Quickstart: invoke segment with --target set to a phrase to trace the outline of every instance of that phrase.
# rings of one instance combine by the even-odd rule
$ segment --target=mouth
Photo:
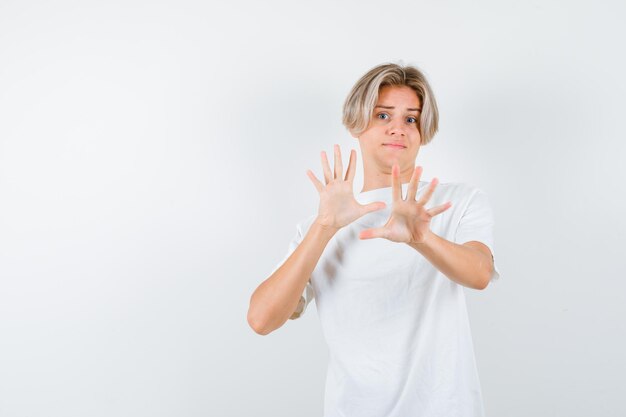
[[[383,146],[385,146],[396,149],[406,149],[406,146],[399,144],[388,143],[384,143]]]

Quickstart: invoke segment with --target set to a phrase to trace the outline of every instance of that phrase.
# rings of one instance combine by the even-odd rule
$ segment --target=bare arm
[[[321,152],[325,181],[325,185],[320,182],[310,170],[306,172],[320,194],[320,203],[318,215],[302,241],[280,267],[255,290],[251,297],[247,318],[249,325],[259,334],[266,335],[283,325],[295,311],[301,295],[327,244],[338,230],[369,212],[385,208],[385,202],[376,202],[365,205],[359,204],[355,199],[353,191],[353,182],[356,166],[356,152],[352,149],[346,176],[342,178],[343,170],[339,146],[335,144],[335,169],[332,173],[325,153]]]
[[[493,270],[493,261],[491,253],[487,246],[479,242],[475,241],[467,242],[461,245],[447,240],[429,231],[423,243],[410,243],[408,244],[422,254],[434,266],[450,279],[457,283],[469,288],[482,290],[486,288],[490,281]]]
[[[392,168],[392,198],[393,202],[391,216],[384,226],[361,231],[360,238],[366,239],[382,237],[395,242],[404,242],[419,252],[434,266],[451,280],[464,286],[475,289],[484,289],[488,285],[494,269],[493,257],[489,248],[481,242],[475,241],[466,242],[461,245],[447,240],[437,235],[430,230],[431,219],[435,216],[450,208],[450,202],[428,209],[424,205],[429,201],[438,183],[437,179],[433,178],[428,188],[416,202],[417,189],[422,171],[420,166],[415,168],[408,187],[406,199],[402,195],[402,191],[398,173],[398,167],[395,163]]]
[[[337,230],[314,222],[309,229],[303,240],[281,266],[255,290],[251,297],[248,315],[248,323],[257,333],[265,335],[280,327],[288,320],[295,310],[309,278],[327,245]]]

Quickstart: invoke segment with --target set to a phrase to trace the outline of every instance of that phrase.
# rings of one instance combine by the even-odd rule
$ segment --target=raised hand
[[[360,234],[360,239],[382,238],[401,243],[423,243],[430,230],[430,222],[432,218],[451,207],[451,201],[429,209],[424,207],[431,197],[438,183],[437,178],[433,178],[428,188],[422,197],[417,202],[415,199],[422,169],[419,165],[414,171],[407,189],[407,199],[402,199],[402,189],[399,177],[399,167],[394,164],[392,168],[392,208],[390,216],[385,225],[381,227],[363,230]]]
[[[320,201],[318,215],[315,222],[323,226],[337,230],[347,225],[366,214],[386,207],[385,202],[374,202],[363,206],[355,200],[353,189],[353,181],[356,169],[356,151],[351,149],[348,168],[345,177],[342,177],[343,169],[339,145],[334,144],[334,172],[331,171],[325,151],[321,152],[322,165],[325,181],[325,185],[320,182],[312,171],[307,170],[307,174],[320,194]]]

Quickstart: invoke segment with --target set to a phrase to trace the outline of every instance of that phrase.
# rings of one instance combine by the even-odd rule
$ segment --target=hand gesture
[[[451,207],[451,201],[430,209],[424,207],[431,197],[438,182],[437,178],[433,178],[428,188],[422,197],[417,202],[415,199],[420,176],[422,172],[422,167],[418,166],[414,171],[407,189],[407,199],[402,198],[402,188],[399,178],[399,167],[394,164],[392,168],[392,211],[386,224],[382,227],[363,230],[360,234],[360,239],[368,239],[381,237],[395,242],[406,243],[424,243],[427,235],[430,231],[430,222],[432,218]]]
[[[338,230],[366,214],[386,207],[385,202],[374,202],[366,205],[362,205],[356,201],[353,191],[353,183],[356,167],[356,152],[351,150],[348,168],[345,177],[342,178],[343,169],[339,145],[334,144],[334,174],[330,169],[328,160],[325,151],[321,152],[322,165],[325,179],[325,187],[311,171],[307,169],[307,174],[320,194],[320,202],[318,215],[315,221],[322,226]]]

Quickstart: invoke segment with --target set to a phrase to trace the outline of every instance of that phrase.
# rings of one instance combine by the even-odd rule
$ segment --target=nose
[[[397,120],[391,121],[388,126],[387,133],[388,135],[395,136],[404,136],[406,135],[405,131],[405,127],[403,124],[402,120]]]

